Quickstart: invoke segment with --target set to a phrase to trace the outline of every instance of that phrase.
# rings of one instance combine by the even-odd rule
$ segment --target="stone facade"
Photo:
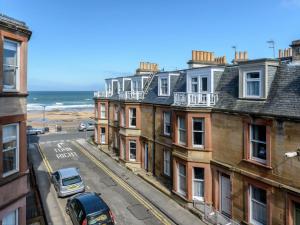
[[[27,80],[27,46],[31,33],[24,23],[2,15],[0,15],[0,106],[0,224],[7,224],[7,218],[13,218],[18,221],[19,225],[26,225],[26,196],[29,190],[27,179],[28,174],[27,159],[26,115]],[[10,57],[15,57],[17,60],[14,65]],[[15,67],[14,74],[10,71]]]

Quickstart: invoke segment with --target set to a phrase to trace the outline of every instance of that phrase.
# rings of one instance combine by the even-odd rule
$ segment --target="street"
[[[167,224],[159,212],[151,210],[150,211],[148,206],[133,189],[129,188],[116,177],[116,175],[110,173],[105,167],[94,160],[76,143],[74,139],[82,134],[75,133],[73,134],[57,134],[41,135],[36,137],[32,136],[30,140],[33,142],[39,142],[40,147],[39,151],[43,156],[45,161],[47,172],[54,171],[61,168],[70,167],[78,167],[86,186],[86,191],[93,191],[101,194],[101,196],[109,206],[115,216],[116,223],[119,224]],[[72,224],[69,217],[65,212],[65,206],[68,198],[59,198],[57,202],[59,208],[63,213],[66,224]]]

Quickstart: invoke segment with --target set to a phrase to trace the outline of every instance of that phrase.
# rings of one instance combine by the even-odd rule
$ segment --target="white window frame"
[[[263,225],[263,224],[259,222],[252,218],[253,216],[252,208],[253,204],[253,202],[254,200],[257,204],[264,205],[264,206],[266,210],[266,215],[265,215],[267,219],[268,214],[267,201],[267,195],[266,197],[266,204],[258,201],[258,200],[253,199],[252,193],[253,191],[252,192],[253,187],[266,191],[266,196],[267,194],[267,191],[258,187],[251,185],[250,184],[249,192],[250,190],[249,196],[249,200],[250,200],[249,204],[250,210],[249,208],[250,219],[250,223],[254,225]],[[268,222],[268,219],[267,220]]]
[[[129,160],[132,161],[136,161],[137,155],[137,144],[136,140],[130,140],[129,143]],[[134,143],[135,145],[135,158],[131,158],[131,143]]]
[[[192,118],[192,143],[193,147],[198,148],[204,148],[205,142],[205,120],[204,118],[194,117],[196,118]],[[194,144],[194,134],[195,132],[202,133],[202,141],[203,141],[202,145],[198,145]],[[202,125],[203,129],[202,131],[199,130],[195,131],[194,128],[194,121],[196,120],[200,120],[202,121]]]
[[[105,119],[106,117],[106,107],[105,103],[100,103],[100,117],[101,119]]]
[[[16,126],[16,158],[16,168],[12,170],[2,174],[2,177],[6,177],[13,174],[18,172],[19,170],[19,143],[20,139],[19,124],[17,123],[13,123],[11,124],[3,125],[2,128],[2,134],[5,127],[12,126]],[[6,142],[12,139],[6,138],[3,135],[2,140],[2,145]],[[8,151],[10,150],[6,150],[2,149],[2,153]],[[3,161],[3,158],[2,159]]]
[[[12,214],[14,214],[15,218],[15,223],[16,221],[15,225],[18,225],[19,223],[19,218],[17,217],[19,217],[18,213],[19,215],[18,209],[15,209],[15,210],[5,215],[2,220],[2,225],[13,225],[11,224],[12,223],[8,224],[5,222],[5,218]]]
[[[129,108],[129,127],[134,128],[136,128],[137,120],[137,109],[135,108]],[[133,125],[131,124],[133,117],[135,120],[135,125]],[[133,110],[135,110],[135,118],[133,115]]]
[[[169,111],[167,112],[163,112],[163,120],[164,130],[163,128],[164,132],[164,135],[170,136],[171,134],[171,112]],[[167,126],[170,126],[170,132],[167,132]],[[166,117],[167,113],[169,116],[169,121],[167,121]]]
[[[158,83],[159,89],[158,87],[159,96],[170,96],[170,76],[161,76],[160,78],[159,76]],[[162,80],[166,80],[167,82],[167,93],[162,93]]]
[[[197,76],[192,76],[191,79],[191,92],[194,93],[199,93],[199,77]],[[196,85],[197,87],[197,91],[193,91],[193,85]],[[193,79],[196,79],[196,81],[193,81]]]
[[[166,149],[164,149],[164,174],[168,176],[170,176],[171,164],[171,151]]]
[[[187,180],[186,174],[187,176],[186,165],[180,163],[176,164],[178,165],[177,167],[178,177],[177,181],[178,193],[180,193],[180,194],[185,196],[186,195],[186,191],[182,190],[180,184],[180,177],[184,177],[185,181],[185,189],[187,189],[186,178]],[[185,175],[181,174],[180,173],[180,167],[181,165],[185,167]]]
[[[178,116],[177,122],[178,126],[178,132],[177,130],[178,134],[178,143],[182,145],[185,145],[186,143],[187,134],[186,123],[186,118],[183,116]],[[184,131],[185,135],[185,142],[183,142],[179,139],[182,139],[180,138],[181,136],[180,131]],[[181,128],[180,125],[180,118],[184,119],[185,128]]]
[[[255,98],[253,99],[261,98],[262,92],[262,71],[260,70],[256,70],[252,71],[247,71],[243,72],[243,87],[244,97],[247,98]],[[248,95],[247,92],[248,82],[255,82],[253,81],[259,82],[259,94],[257,95]],[[247,78],[247,74],[249,74],[250,73],[259,73],[259,78]]]
[[[253,126],[257,126],[257,124],[250,124],[249,128],[250,136],[250,159],[258,162],[264,164],[266,164],[267,160],[267,156],[268,152],[267,149],[267,142],[262,141],[253,139]],[[253,156],[253,142],[264,144],[265,144],[266,148],[266,160]],[[266,140],[267,138],[267,133],[265,134],[266,136]],[[265,125],[266,129],[268,128]]]
[[[205,169],[200,167],[193,167],[192,174],[192,183],[193,181],[192,185],[193,189],[192,191],[193,195],[193,199],[195,200],[204,201],[205,187]],[[195,185],[194,186],[195,181],[200,182],[204,183],[203,184],[203,190],[204,188],[203,195],[204,196],[196,196],[194,195]],[[203,179],[196,179],[195,176],[195,168],[199,168],[203,169],[204,177]]]
[[[16,88],[13,89],[7,88],[6,89],[3,83],[3,92],[18,92],[20,89],[20,49],[21,43],[17,41],[9,40],[11,39],[4,38],[3,45],[3,58],[4,56],[4,48],[5,42],[9,42],[12,43],[17,44],[17,65],[15,69],[16,69]],[[5,66],[3,61],[3,72],[4,70],[4,66]],[[11,65],[5,65],[8,66],[13,66]],[[3,75],[4,77],[4,74]]]
[[[106,144],[106,131],[105,127],[101,127],[100,130],[100,143],[102,144]],[[103,134],[102,130],[103,128],[105,132]]]

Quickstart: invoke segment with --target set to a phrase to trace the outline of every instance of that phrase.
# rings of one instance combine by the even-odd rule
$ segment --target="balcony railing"
[[[142,91],[123,91],[125,92],[120,92],[119,97],[119,99],[126,100],[140,100],[144,99],[144,92]]]
[[[112,92],[108,91],[97,91],[95,92],[94,93],[94,97],[97,98],[107,98],[112,96],[114,94]]]
[[[215,105],[218,99],[218,98],[217,94],[211,93],[194,93],[178,92],[174,92],[174,105],[179,106],[184,106],[193,107],[191,106],[200,107],[207,107]]]

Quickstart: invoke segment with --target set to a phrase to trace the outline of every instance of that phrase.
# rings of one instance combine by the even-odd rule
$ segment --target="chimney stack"
[[[292,57],[292,48],[288,48],[286,49],[279,49],[278,52],[278,58],[287,58]]]
[[[215,57],[214,52],[202,51],[192,50],[192,59],[187,63],[190,64],[190,68],[199,67],[207,65],[225,64],[226,62],[226,58],[225,56],[221,57]]]
[[[139,75],[145,74],[154,73],[158,72],[159,68],[158,70],[158,64],[154,63],[146,62],[140,62],[140,66],[139,67],[136,71],[136,74]]]
[[[236,51],[235,53],[235,57],[233,61],[233,63],[237,63],[243,61],[247,61],[248,59],[248,52],[246,51]]]

